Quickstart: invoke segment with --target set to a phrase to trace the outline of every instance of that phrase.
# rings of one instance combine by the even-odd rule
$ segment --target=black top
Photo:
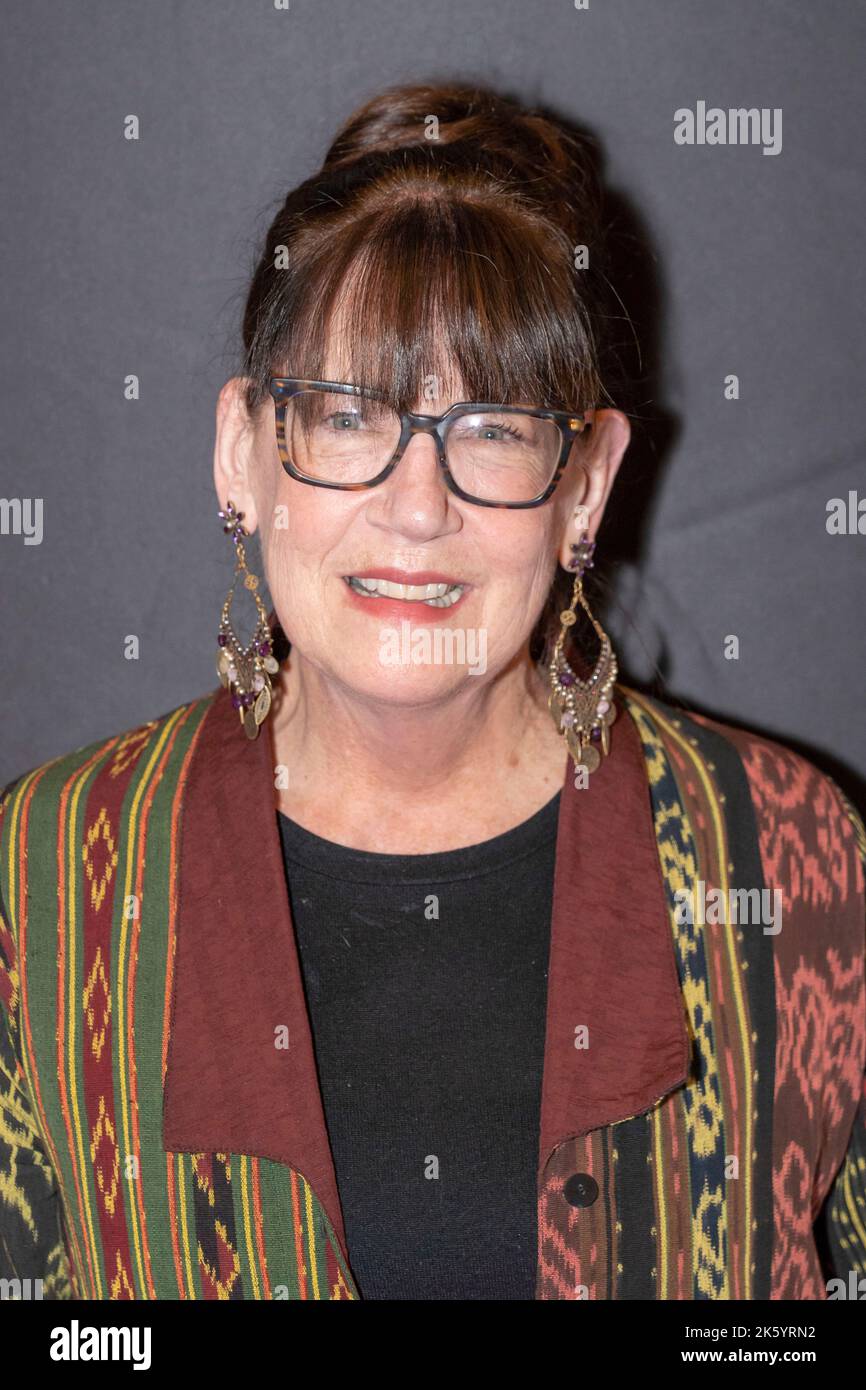
[[[430,854],[401,855],[361,852],[324,840],[278,812],[293,918],[353,1277],[363,1299],[533,1299],[535,1295],[540,1108],[555,847],[560,794],[523,824],[479,845]]]

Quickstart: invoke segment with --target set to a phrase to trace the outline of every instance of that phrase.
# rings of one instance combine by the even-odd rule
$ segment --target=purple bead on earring
[[[243,536],[248,534],[242,524],[245,513],[236,510],[233,503],[229,500],[225,510],[218,510],[218,516],[224,520],[223,530],[225,534],[231,535],[232,540],[237,544]]]
[[[595,541],[587,540],[587,532],[584,531],[578,542],[571,545],[572,557],[568,564],[568,568],[577,571],[577,576],[582,577],[584,571],[594,566],[593,556],[595,548]]]

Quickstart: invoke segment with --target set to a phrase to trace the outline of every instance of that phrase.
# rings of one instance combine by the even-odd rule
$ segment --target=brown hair
[[[340,378],[382,390],[397,409],[412,408],[423,396],[426,378],[455,364],[468,399],[541,405],[578,411],[612,401],[606,390],[608,300],[598,150],[591,138],[482,86],[428,82],[392,87],[363,104],[340,128],[319,171],[289,193],[270,226],[248,293],[243,320],[247,408],[252,412],[267,401],[271,374],[325,379],[325,356],[334,313],[347,311],[352,331],[342,346]],[[561,568],[533,637],[533,656],[543,656],[571,590],[571,578]],[[580,246],[588,248],[588,268],[575,268]]]

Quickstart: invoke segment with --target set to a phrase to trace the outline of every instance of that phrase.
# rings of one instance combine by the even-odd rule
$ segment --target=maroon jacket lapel
[[[541,1173],[553,1149],[566,1139],[641,1113],[687,1078],[689,1045],[667,902],[655,835],[647,768],[640,735],[618,688],[616,698],[618,717],[611,731],[610,752],[584,789],[575,789],[571,759],[562,795],[556,852],[539,1158]]]
[[[316,1192],[345,1251],[345,1231],[317,1077],[313,1044],[286,887],[274,792],[275,761],[268,720],[255,741],[246,740],[226,690],[216,689],[193,750],[180,820],[177,934],[170,1041],[164,1092],[164,1147],[170,1151],[243,1153],[274,1160],[300,1171]],[[575,790],[569,770],[563,789],[557,839],[540,1137],[540,1171],[559,1142],[642,1111],[687,1077],[688,1040],[652,818],[646,765],[638,731],[619,696],[619,717],[611,732],[611,751],[584,790]],[[588,1048],[575,1048],[576,1028],[587,1028]],[[288,1048],[275,1046],[282,1029],[288,1032]]]
[[[213,696],[192,755],[181,816],[176,958],[170,1042],[164,1091],[164,1148],[173,1151],[241,1153],[274,1160],[300,1171],[313,1188],[345,1249],[344,1227],[318,1083],[301,973],[289,905],[276,811],[274,755],[268,720],[255,741],[246,739],[227,691],[220,686]],[[280,1029],[287,1031],[288,1047],[276,1047]]]

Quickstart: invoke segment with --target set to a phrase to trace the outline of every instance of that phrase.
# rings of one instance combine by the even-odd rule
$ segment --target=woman
[[[2,1275],[43,1281],[43,1296],[92,1298],[659,1299],[833,1297],[866,1262],[863,823],[832,781],[786,747],[618,684],[615,655],[582,590],[599,526],[630,436],[607,380],[599,199],[590,149],[553,122],[485,91],[417,85],[382,94],[339,131],[320,172],[291,193],[270,228],[246,305],[244,367],[219,393],[215,461],[219,514],[237,565],[217,634],[218,687],[138,728],[80,749],[15,778],[2,797]],[[258,605],[259,627],[243,647],[230,600],[245,588]],[[267,613],[243,541],[257,530],[274,609]]]

